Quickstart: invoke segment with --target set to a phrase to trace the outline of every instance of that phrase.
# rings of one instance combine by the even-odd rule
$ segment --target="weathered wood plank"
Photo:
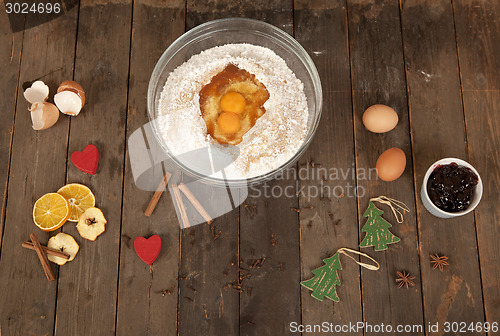
[[[406,70],[408,86],[417,205],[419,228],[420,252],[426,322],[442,324],[439,334],[443,334],[442,323],[446,321],[475,322],[484,320],[483,302],[481,288],[475,227],[473,214],[453,219],[444,220],[433,217],[423,206],[420,199],[420,190],[424,174],[432,163],[442,158],[451,157],[467,159],[467,152],[464,119],[460,94],[460,82],[452,8],[449,1],[407,1],[402,2],[401,10]],[[449,257],[450,266],[442,273],[438,270],[432,270],[429,256],[436,253]]]
[[[475,212],[475,216],[481,269],[482,283],[486,320],[493,323],[500,315],[500,265],[498,261],[500,257],[500,245],[497,240],[500,235],[500,213],[496,206],[500,201],[500,159],[498,151],[500,147],[500,122],[498,115],[500,108],[500,46],[498,42],[500,38],[500,2],[491,0],[489,1],[457,1],[453,2],[462,88],[462,93],[467,133],[468,151],[471,163],[479,172],[483,181],[484,189],[482,203]]]
[[[348,1],[349,32],[353,99],[353,109],[355,132],[357,184],[364,196],[358,199],[359,230],[365,225],[367,219],[363,217],[370,198],[384,195],[401,201],[408,205],[411,211],[404,216],[404,223],[398,224],[388,207],[380,204],[375,205],[385,212],[383,217],[392,224],[391,232],[402,239],[400,243],[389,245],[387,251],[377,252],[371,247],[360,250],[377,259],[381,266],[379,271],[362,270],[362,292],[364,321],[370,324],[389,324],[395,328],[397,324],[423,324],[422,298],[417,241],[414,189],[405,77],[398,1],[369,1]],[[374,168],[379,156],[383,151],[396,146],[405,152],[407,159],[405,172],[397,181],[385,182],[377,178],[375,174],[370,175],[369,168]],[[388,133],[378,134],[367,131],[362,122],[362,116],[367,107],[375,104],[382,104],[390,106],[398,113],[399,122],[396,128]],[[405,271],[416,276],[415,285],[408,290],[398,288],[395,281],[397,271]],[[360,233],[360,242],[364,239],[365,233]],[[365,330],[365,335],[375,334]]]
[[[204,22],[222,18],[239,17],[255,18],[267,22],[276,22],[277,27],[287,32],[292,32],[293,23],[288,19],[290,14],[291,1],[272,0],[240,1],[232,1],[226,0],[222,1],[212,0],[207,1],[199,0],[187,0],[187,7],[186,27],[191,28]]]
[[[152,192],[140,190],[134,183],[129,158],[129,151],[127,150],[124,187],[122,225],[120,251],[120,262],[117,319],[117,335],[156,335],[176,333],[177,323],[177,316],[179,257],[179,226],[173,205],[168,191],[163,195],[151,217],[145,217],[144,211],[152,196]],[[157,4],[147,1],[134,1],[133,25],[128,104],[127,131],[128,135],[149,121],[147,114],[147,92],[150,76],[157,61],[165,49],[179,36],[184,32],[184,1],[170,1]],[[162,252],[151,267],[141,261],[134,252],[133,241],[138,236],[148,237],[158,233],[162,239]]]
[[[3,79],[0,85],[0,112],[3,121],[0,125],[0,174],[1,178],[0,183],[0,255],[1,255],[2,236],[5,222],[7,187],[11,155],[11,150],[14,121],[16,110],[17,91],[20,71],[22,51],[22,46],[24,31],[13,33],[10,27],[6,12],[2,11],[0,14],[0,29],[3,33],[0,36],[0,62],[3,73]],[[3,9],[3,0],[0,5]]]
[[[178,334],[211,334],[218,335],[223,330],[236,330],[238,313],[235,307],[236,301],[232,291],[227,290],[225,286],[228,282],[237,282],[237,233],[237,217],[238,213],[234,211],[227,215],[216,219],[215,223],[211,225],[203,224],[187,229],[182,230],[181,241],[182,261],[178,277],[179,283]],[[219,201],[215,196],[205,194],[204,201]],[[185,206],[190,206],[186,198],[181,195]]]
[[[224,286],[230,283],[236,284],[238,280],[238,211],[236,210],[216,219],[212,225],[202,224],[181,231],[181,266],[179,282],[180,291],[178,313],[178,335],[218,335],[225,334],[232,335],[238,333],[239,314],[238,305],[238,292]],[[217,233],[222,232],[216,241],[210,227]]]
[[[125,139],[127,92],[130,48],[132,3],[128,1],[104,5],[97,1],[82,1],[80,7],[74,79],[82,85],[86,93],[86,104],[79,115],[71,119],[67,173],[67,182],[77,182],[87,185],[95,194],[97,207],[101,208],[107,220],[106,231],[93,242],[80,237],[75,227],[70,225],[63,227],[63,231],[74,236],[80,245],[80,250],[76,260],[61,269],[58,286],[56,335],[112,335],[115,331],[115,319],[117,295],[117,286],[123,175],[125,151]],[[96,175],[92,176],[79,171],[71,162],[69,156],[74,150],[81,150],[89,143],[96,145],[100,151],[99,165]]]
[[[47,282],[37,258],[33,252],[22,248],[21,243],[26,240],[31,232],[36,232],[42,244],[46,243],[49,235],[36,228],[32,219],[32,208],[35,201],[45,193],[57,191],[64,183],[66,170],[67,144],[69,117],[62,115],[56,124],[49,129],[37,132],[33,130],[30,116],[27,110],[29,104],[23,97],[22,83],[41,78],[50,88],[50,100],[60,82],[72,76],[73,69],[77,12],[75,8],[67,14],[45,24],[24,32],[23,53],[19,83],[17,87],[17,102],[9,181],[6,217],[0,266],[0,292],[3,296],[0,305],[0,327],[3,335],[28,335],[34,332],[44,335],[52,334],[54,327],[54,312],[56,300],[57,282]],[[58,270],[52,265],[53,271]]]
[[[240,255],[242,262],[241,267],[249,271],[241,271],[239,276],[245,276],[240,297],[240,335],[290,335],[289,323],[294,322],[300,323],[300,287],[299,230],[297,212],[290,210],[299,206],[295,194],[295,181],[293,177],[278,179],[267,184],[267,197],[262,186],[252,186],[245,202],[252,215],[242,205],[240,208]],[[277,198],[269,195],[269,190],[279,190],[284,191],[286,187],[292,188],[291,197],[284,196]],[[256,260],[266,258],[261,266],[252,267]]]
[[[239,325],[238,292],[228,288],[223,288],[229,283],[237,283],[238,277],[239,243],[238,239],[239,231],[239,210],[235,210],[218,218],[210,225],[202,224],[181,231],[181,260],[179,284],[178,335],[194,335],[201,334],[208,335],[237,334]],[[214,7],[217,2],[207,1],[187,1],[186,8],[186,31],[200,24],[214,19],[225,13],[223,9],[227,4],[220,3],[218,8]],[[221,231],[220,237],[214,240],[214,233]]]
[[[268,190],[282,190],[293,188],[292,196],[275,197],[264,192],[264,186],[257,186],[250,188],[248,197],[245,203],[252,215],[241,205],[240,210],[240,257],[243,262],[241,267],[249,270],[240,272],[240,277],[244,278],[240,298],[240,335],[286,335],[290,334],[289,323],[293,321],[300,322],[300,274],[298,214],[290,209],[298,207],[298,201],[295,195],[295,182],[293,175],[282,179],[278,179],[267,184]],[[259,20],[270,23],[282,29],[290,35],[293,31],[293,3],[278,1],[257,1],[240,5],[228,11],[223,15],[228,16],[231,11],[236,15]],[[261,266],[251,267],[256,259],[265,258]],[[227,1],[229,7],[232,1]]]
[[[311,270],[323,265],[322,260],[334,254],[338,248],[345,247],[354,248],[358,245],[357,204],[355,197],[340,197],[346,190],[347,185],[356,187],[356,179],[352,172],[355,168],[349,51],[347,31],[347,10],[345,1],[315,0],[295,1],[294,25],[295,36],[308,52],[317,66],[321,78],[324,96],[323,115],[315,137],[308,150],[299,162],[299,172],[304,171],[309,174],[299,173],[299,176],[306,176],[299,185],[304,188],[305,194],[300,198],[301,258],[303,280],[312,278]],[[361,303],[360,274],[359,267],[346,259],[342,259],[343,270],[339,274],[342,284],[336,291],[342,302],[336,303],[326,299],[321,303],[310,296],[311,290],[302,289],[302,325],[318,325],[326,321],[336,325],[363,320]],[[346,179],[336,177],[334,171],[341,171],[348,174]],[[355,333],[341,333],[345,335],[363,335],[362,331]],[[318,335],[321,333],[313,332],[305,335]]]

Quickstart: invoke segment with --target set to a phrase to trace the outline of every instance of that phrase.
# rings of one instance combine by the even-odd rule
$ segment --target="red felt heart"
[[[94,175],[96,172],[98,166],[99,156],[98,148],[94,145],[90,144],[86,146],[82,152],[76,151],[71,154],[71,160],[76,167],[83,172]]]
[[[152,265],[158,256],[160,252],[161,248],[161,239],[159,235],[154,235],[147,239],[143,237],[137,237],[134,241],[134,248],[138,256],[147,264]]]

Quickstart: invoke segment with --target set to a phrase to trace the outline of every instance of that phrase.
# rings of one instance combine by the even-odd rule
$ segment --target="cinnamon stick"
[[[161,196],[166,188],[166,187],[171,176],[172,175],[168,172],[167,171],[165,175],[159,184],[153,196],[144,213],[147,217],[151,216]]]
[[[41,246],[41,248],[45,251],[47,255],[52,255],[58,257],[63,258],[68,260],[70,257],[70,255],[61,251],[44,246]],[[35,250],[35,248],[32,242],[28,241],[22,243],[22,247],[33,250]]]
[[[36,251],[48,281],[52,281],[56,279],[50,267],[49,262],[46,255],[44,251],[41,247],[40,243],[35,233],[31,233],[33,234],[30,234],[30,238]]]
[[[209,225],[210,224],[214,221],[213,220],[206,210],[191,192],[185,184],[181,182],[178,187],[185,195],[195,208],[206,221]]]
[[[183,203],[181,194],[180,193],[179,188],[176,183],[172,184],[172,189],[174,196],[175,199],[178,206],[181,217],[181,220],[183,224],[183,228],[185,228],[190,227],[190,223],[189,223],[185,207]]]

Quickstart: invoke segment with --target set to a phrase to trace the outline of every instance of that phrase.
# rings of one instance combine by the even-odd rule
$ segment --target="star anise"
[[[395,279],[398,284],[398,288],[406,287],[408,290],[409,286],[413,286],[415,285],[413,281],[411,280],[415,279],[415,277],[410,275],[410,274],[403,271],[404,272],[399,272],[398,270],[397,274],[399,278]]]
[[[447,263],[448,257],[444,256],[440,256],[437,254],[435,255],[431,255],[431,264],[433,265],[433,269],[439,268],[442,272],[443,271],[443,267],[449,265],[448,261]]]

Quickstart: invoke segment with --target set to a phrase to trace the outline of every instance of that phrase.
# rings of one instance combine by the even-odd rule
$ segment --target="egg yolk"
[[[221,109],[225,112],[230,112],[238,114],[241,114],[244,110],[246,105],[246,101],[243,95],[237,92],[232,91],[234,92],[229,92],[224,95],[221,99],[220,101],[220,105]]]
[[[217,123],[220,129],[225,133],[236,133],[240,128],[240,122],[241,124],[240,118],[237,113],[227,112],[223,112],[219,117],[217,121]]]

